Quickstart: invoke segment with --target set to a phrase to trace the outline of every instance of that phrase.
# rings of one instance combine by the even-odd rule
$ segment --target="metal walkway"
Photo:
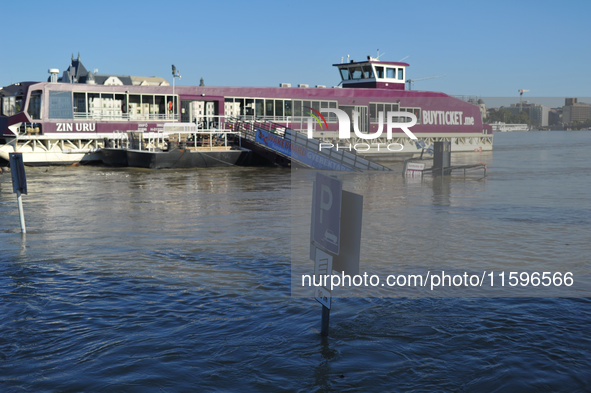
[[[278,124],[265,121],[249,121],[226,118],[226,125],[230,125],[233,131],[241,133],[243,146],[250,149],[269,160],[280,165],[326,170],[349,171],[364,171],[368,170],[389,171],[392,169],[363,158],[352,152],[346,150],[320,149],[320,141],[308,138],[303,134]]]

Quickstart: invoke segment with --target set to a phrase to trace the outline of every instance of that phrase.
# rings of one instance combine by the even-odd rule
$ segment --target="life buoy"
[[[169,110],[172,111],[173,109],[173,103],[171,100],[169,103]]]
[[[122,113],[126,113],[127,111],[126,105],[124,103],[123,105],[122,103],[121,108]]]

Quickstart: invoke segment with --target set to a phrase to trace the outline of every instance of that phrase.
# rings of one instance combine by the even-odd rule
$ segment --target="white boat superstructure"
[[[509,124],[501,122],[496,122],[491,124],[493,132],[522,132],[529,131],[531,127],[527,124]]]

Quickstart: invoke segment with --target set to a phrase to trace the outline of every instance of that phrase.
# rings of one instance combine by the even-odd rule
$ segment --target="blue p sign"
[[[314,191],[314,199],[312,217],[312,240],[315,245],[335,255],[339,254],[340,231],[341,211],[342,183],[338,179],[317,173]]]

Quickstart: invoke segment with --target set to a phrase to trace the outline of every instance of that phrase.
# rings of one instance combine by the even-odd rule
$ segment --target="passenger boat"
[[[217,131],[226,130],[223,118],[229,116],[245,119],[271,121],[329,143],[336,149],[349,149],[363,155],[388,155],[413,154],[421,151],[421,147],[399,128],[375,137],[389,122],[401,119],[388,116],[392,113],[411,113],[418,121],[411,127],[414,135],[428,146],[435,141],[451,141],[452,152],[492,150],[493,138],[491,127],[483,124],[480,107],[443,93],[405,89],[408,63],[383,61],[368,56],[367,60],[342,62],[334,65],[338,70],[342,81],[335,87],[281,84],[277,87],[235,87],[179,86],[172,86],[162,78],[101,75],[87,71],[79,59],[73,57],[69,67],[59,80],[56,69],[50,69],[51,76],[47,82],[22,82],[0,89],[0,158],[6,159],[11,151],[21,151],[26,165],[46,165],[101,161],[101,151],[124,132],[161,133],[165,123],[193,123],[204,129],[211,129],[214,118]],[[347,115],[350,122],[349,138],[343,140],[338,117],[331,109],[338,109]]]

